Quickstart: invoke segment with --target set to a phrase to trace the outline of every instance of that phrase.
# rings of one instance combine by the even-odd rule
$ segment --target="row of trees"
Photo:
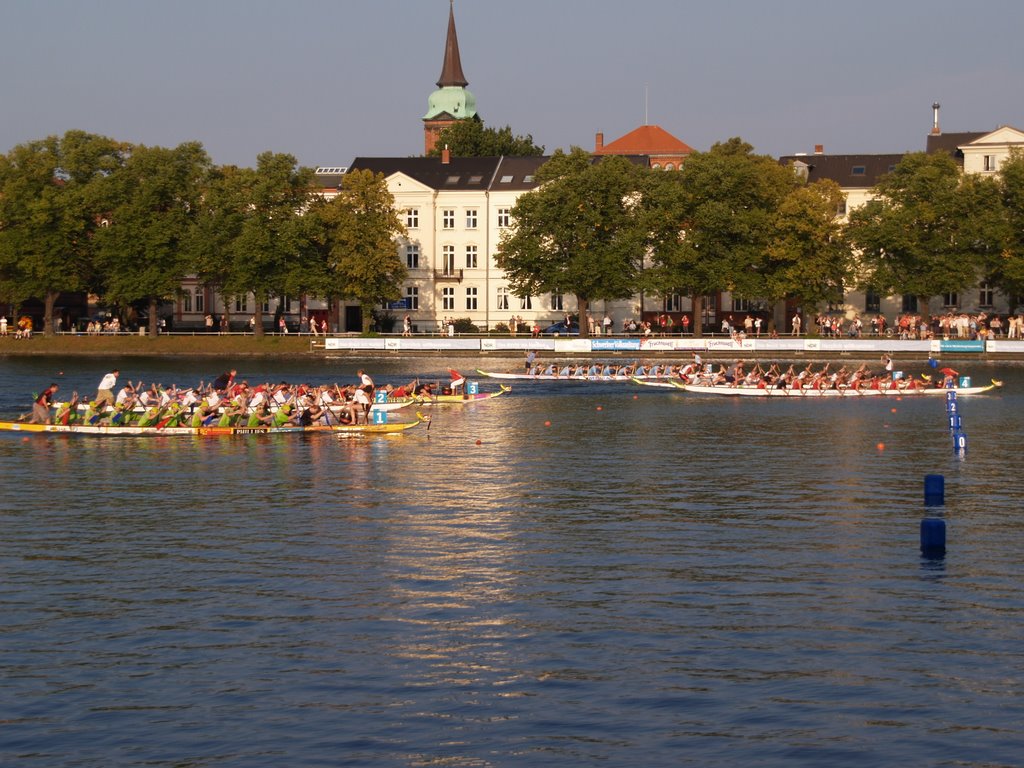
[[[201,144],[192,141],[173,148],[133,145],[75,130],[63,135],[19,145],[0,158],[0,298],[16,304],[32,296],[45,300],[44,330],[51,333],[54,304],[60,292],[86,291],[120,307],[146,301],[151,335],[156,333],[158,303],[174,298],[186,277],[195,276],[227,298],[254,294],[256,301],[256,334],[262,334],[261,306],[271,296],[306,294],[336,300],[358,301],[363,307],[364,324],[369,325],[372,307],[399,297],[406,270],[394,247],[394,239],[405,232],[383,178],[364,171],[346,174],[340,194],[329,202],[316,194],[313,170],[299,167],[291,154],[261,153],[254,168],[213,165]]]
[[[537,174],[541,187],[520,197],[512,212],[517,225],[504,236],[496,262],[508,275],[514,293],[523,296],[547,292],[576,294],[581,317],[593,301],[625,299],[641,291],[654,295],[685,294],[693,299],[695,316],[700,316],[702,296],[728,291],[737,297],[774,303],[787,299],[806,309],[842,302],[846,291],[855,288],[883,295],[910,294],[922,299],[961,291],[984,279],[1010,297],[1024,295],[1024,156],[1014,155],[998,176],[965,176],[949,154],[910,154],[876,187],[877,198],[842,222],[843,193],[835,182],[824,180],[808,184],[770,157],[755,154],[749,143],[733,139],[691,155],[678,173],[651,171],[624,158],[608,157],[598,163],[585,151],[557,152]]]

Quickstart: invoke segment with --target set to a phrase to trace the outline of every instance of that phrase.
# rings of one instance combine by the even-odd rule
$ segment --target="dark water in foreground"
[[[525,385],[492,402],[437,410],[433,424],[398,437],[338,440],[327,436],[100,440],[0,435],[0,764],[24,766],[263,766],[884,765],[991,766],[1024,764],[1024,627],[1021,451],[1024,368],[971,370],[976,379],[997,375],[1009,384],[1003,394],[960,400],[969,452],[954,456],[943,400],[728,401],[623,385]],[[12,414],[63,365],[66,387],[92,391],[110,361],[1,360],[0,412]],[[925,560],[918,552],[923,476],[945,474],[949,547],[945,559]],[[250,379],[351,380],[356,363],[245,364],[237,366]],[[192,383],[217,373],[208,363],[143,361],[121,364],[125,377]],[[366,363],[384,382],[442,369],[437,360]]]

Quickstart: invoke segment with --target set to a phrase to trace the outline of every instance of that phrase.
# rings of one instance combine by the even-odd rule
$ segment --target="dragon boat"
[[[599,373],[592,374],[586,373],[571,373],[567,374],[555,373],[510,373],[494,372],[477,369],[477,373],[482,376],[502,380],[535,381],[568,381],[591,382],[629,382],[635,380],[667,380],[672,374],[667,373],[649,374],[638,374],[631,372]]]
[[[511,386],[499,385],[499,390],[491,392],[459,393],[439,393],[426,396],[420,395],[413,395],[402,398],[389,399],[386,404],[397,404],[401,406],[413,404],[421,405],[438,404],[464,404],[493,399],[511,391]]]
[[[7,432],[31,434],[72,434],[76,435],[137,437],[148,436],[230,436],[266,434],[331,434],[339,436],[349,436],[383,434],[398,434],[415,427],[429,419],[418,412],[416,421],[341,425],[225,426],[141,426],[136,424],[122,425],[46,424],[11,421],[0,421],[0,432]]]
[[[812,398],[906,397],[929,396],[944,396],[950,392],[955,392],[958,396],[983,394],[1001,388],[1004,382],[993,379],[989,385],[947,388],[932,386],[916,386],[876,388],[865,386],[857,388],[814,388],[810,387],[792,388],[761,387],[745,385],[732,386],[726,384],[712,385],[690,384],[675,379],[671,383],[673,387],[690,393],[721,396],[750,397]]]

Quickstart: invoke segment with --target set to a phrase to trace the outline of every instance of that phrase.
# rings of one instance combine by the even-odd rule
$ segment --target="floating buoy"
[[[482,441],[479,439],[476,440],[476,445],[479,446],[482,444]]]
[[[925,476],[924,481],[924,500],[926,506],[940,506],[944,505],[944,476],[937,474],[930,474]]]
[[[959,413],[950,413],[948,418],[949,420],[949,426],[950,430],[954,432],[960,430],[962,425],[962,419]]]
[[[603,407],[599,405],[595,407],[597,411],[602,411],[603,409]]]
[[[636,394],[634,394],[633,397],[634,400],[638,399],[638,395]]]
[[[966,452],[967,442],[967,437],[965,433],[959,430],[953,433],[953,447],[955,452],[962,453]]]
[[[898,410],[894,407],[892,408],[891,409],[891,413],[896,413],[897,411]]]
[[[926,555],[940,555],[944,554],[946,546],[946,525],[944,520],[936,518],[926,518],[921,520],[920,529],[920,544],[922,553]]]
[[[545,421],[544,423],[545,427],[549,427],[551,426],[551,422],[549,421]]]
[[[877,450],[880,452],[884,451],[886,445],[882,442],[878,442],[876,446]]]

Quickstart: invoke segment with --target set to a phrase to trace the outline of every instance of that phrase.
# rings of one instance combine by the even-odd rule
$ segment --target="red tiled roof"
[[[676,155],[693,153],[692,148],[657,125],[644,125],[605,145],[600,149],[596,150],[595,154],[634,154],[657,155],[671,154]]]

